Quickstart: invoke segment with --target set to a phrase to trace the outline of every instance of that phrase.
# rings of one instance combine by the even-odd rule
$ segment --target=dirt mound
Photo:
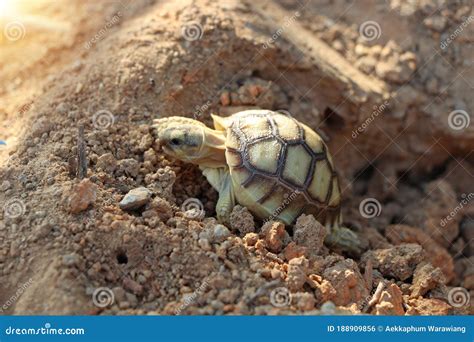
[[[302,5],[275,1],[264,5],[241,2],[171,1],[167,3],[142,1],[132,4],[101,6],[91,24],[84,26],[90,5],[77,3],[75,13],[82,28],[71,37],[71,48],[50,46],[43,60],[30,67],[42,88],[16,122],[13,114],[23,103],[12,99],[25,85],[0,91],[0,97],[13,103],[0,109],[8,121],[26,127],[20,135],[6,139],[11,146],[0,170],[0,292],[1,310],[8,314],[284,314],[306,313],[437,314],[473,314],[469,298],[474,297],[473,168],[474,125],[460,123],[474,106],[472,91],[472,30],[463,25],[470,17],[470,8],[462,3],[439,5],[432,0],[417,8],[402,1],[391,1],[391,6],[355,5],[348,7],[316,1]],[[263,108],[282,111],[309,125],[324,137],[333,155],[342,182],[344,222],[356,232],[367,248],[358,256],[324,247],[325,229],[311,216],[302,215],[292,228],[271,220],[262,226],[244,207],[235,207],[229,228],[214,219],[217,195],[196,167],[168,159],[156,146],[150,125],[154,118],[178,115],[195,118],[210,125],[210,112],[228,115],[247,108]],[[40,69],[53,54],[59,56],[46,81]],[[369,21],[376,38],[362,29]],[[458,27],[465,27],[457,37],[450,38]],[[2,77],[10,81],[15,77],[4,72]]]

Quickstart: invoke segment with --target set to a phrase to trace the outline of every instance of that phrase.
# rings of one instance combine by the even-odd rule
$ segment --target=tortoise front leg
[[[211,185],[219,192],[219,198],[216,207],[216,215],[218,219],[221,223],[229,224],[230,219],[230,215],[235,205],[235,196],[231,178],[228,168],[203,168],[202,171],[204,175],[208,180]]]

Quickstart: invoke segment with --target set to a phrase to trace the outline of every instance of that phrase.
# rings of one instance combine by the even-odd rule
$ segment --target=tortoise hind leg
[[[334,249],[339,251],[344,252],[352,256],[359,257],[366,248],[363,242],[356,233],[348,228],[342,226],[342,217],[339,212],[336,216],[332,217],[329,215],[328,219],[325,226],[330,227],[329,233],[326,237],[325,242],[328,246]]]
[[[362,242],[359,238],[357,234],[348,228],[339,226],[335,226],[330,229],[330,233],[326,236],[325,243],[330,247],[353,256],[359,257],[362,253],[364,251],[364,247]]]
[[[230,215],[235,205],[235,195],[230,174],[227,168],[203,168],[203,173],[208,180],[211,185],[219,192],[219,198],[216,207],[216,214],[218,221],[222,223],[229,224],[230,219]]]

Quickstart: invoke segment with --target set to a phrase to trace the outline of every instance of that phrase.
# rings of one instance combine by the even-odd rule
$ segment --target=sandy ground
[[[470,1],[258,1],[121,1],[111,2],[80,1],[20,3],[19,8],[0,18],[0,139],[7,145],[0,145],[0,290],[0,311],[5,314],[359,314],[422,315],[473,314],[474,289],[474,127],[472,123],[474,112],[474,19]],[[292,227],[275,222],[262,224],[244,208],[236,206],[228,228],[215,220],[215,206],[218,196],[196,167],[170,159],[158,149],[150,125],[154,118],[183,115],[211,125],[210,112],[227,116],[246,108],[264,108],[286,112],[321,133],[331,150],[342,183],[344,224],[358,234],[364,249],[357,254],[324,246],[325,229],[310,215],[302,215]],[[136,195],[127,208],[119,204],[132,189]],[[88,166],[83,180],[78,170],[84,155]]]

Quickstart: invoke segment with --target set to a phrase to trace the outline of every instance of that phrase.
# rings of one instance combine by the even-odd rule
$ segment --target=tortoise
[[[209,182],[220,194],[216,207],[216,216],[220,222],[228,223],[233,207],[238,203],[251,211],[255,216],[264,221],[278,220],[290,226],[301,213],[311,214],[331,232],[327,240],[332,244],[352,249],[357,238],[355,234],[346,228],[341,228],[341,192],[333,161],[326,145],[319,135],[310,128],[288,115],[268,110],[246,110],[227,117],[222,117],[211,114],[215,129],[208,128],[203,122],[184,117],[169,117],[154,120],[154,131],[159,144],[165,153],[180,160],[198,165]]]

